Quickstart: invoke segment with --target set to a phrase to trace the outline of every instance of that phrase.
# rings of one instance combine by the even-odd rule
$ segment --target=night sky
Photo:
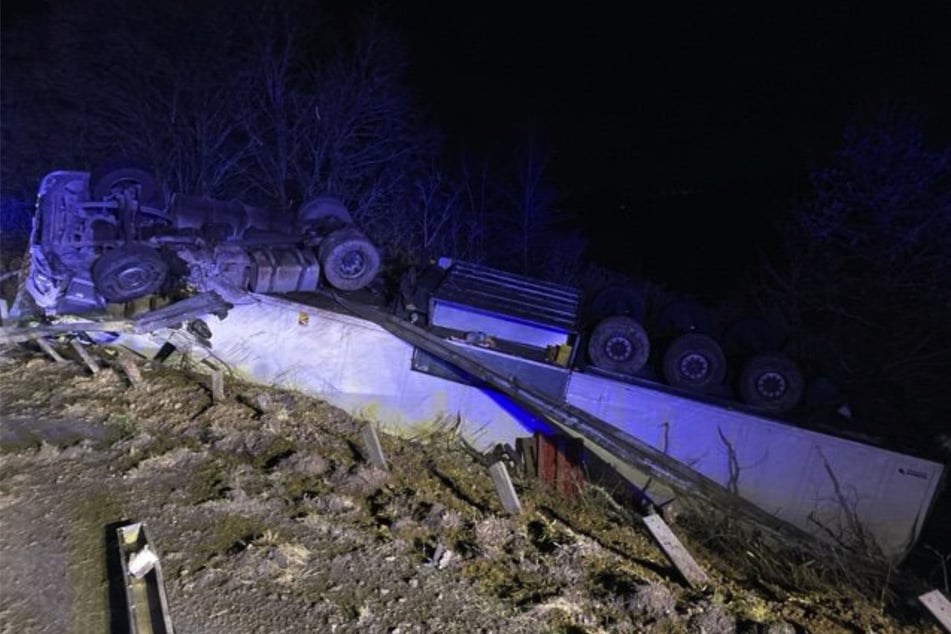
[[[808,170],[827,165],[846,125],[890,106],[922,115],[928,141],[951,144],[951,2],[944,0],[892,3],[802,1],[793,3],[593,3],[589,6],[528,2],[424,2],[416,0],[327,0],[314,3],[340,16],[382,4],[383,12],[410,44],[410,79],[421,103],[446,135],[449,149],[503,164],[529,133],[550,148],[550,181],[558,190],[569,225],[590,239],[589,258],[611,268],[693,292],[726,293],[740,274],[757,266],[759,249],[769,249],[767,222],[796,197],[808,194]],[[11,0],[3,6],[4,23],[12,23],[22,11],[35,12],[44,4]]]
[[[859,2],[815,2],[811,1],[738,8],[716,3],[630,3],[630,8],[527,6],[523,3],[430,3],[425,9],[402,5],[399,19],[410,38],[414,81],[455,147],[500,158],[510,156],[520,137],[530,130],[551,145],[552,180],[562,195],[561,205],[592,240],[592,257],[609,265],[692,290],[716,287],[725,292],[737,274],[756,264],[756,250],[766,247],[766,219],[808,190],[808,170],[827,164],[846,124],[887,107],[912,110],[923,115],[928,139],[945,143],[951,138],[951,2],[910,2],[883,7]]]

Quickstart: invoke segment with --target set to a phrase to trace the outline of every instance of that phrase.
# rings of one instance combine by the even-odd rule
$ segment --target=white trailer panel
[[[576,372],[569,377],[566,400],[659,449],[789,523],[820,536],[850,544],[862,539],[874,541],[887,557],[900,559],[917,539],[943,477],[943,465],[923,459],[797,427],[743,412],[694,400],[663,391]]]
[[[604,377],[559,369],[565,376],[563,389],[558,376],[546,377],[549,392],[653,446],[787,522],[822,537],[849,543],[863,535],[874,540],[885,555],[896,560],[904,556],[918,537],[943,477],[943,465],[900,453],[796,427],[726,407]],[[394,431],[410,433],[440,420],[460,424],[460,432],[477,448],[485,450],[499,443],[515,444],[515,438],[551,428],[499,392],[412,370],[414,347],[371,321],[270,296],[251,295],[248,302],[232,308],[225,319],[207,317],[213,348],[210,355],[250,381],[297,390],[322,398],[355,416],[379,422]],[[117,343],[148,353],[170,340],[181,348],[189,347],[184,331],[163,329],[144,335],[123,335]],[[506,373],[511,357],[480,349],[474,357]],[[529,385],[542,369],[535,362],[524,361],[510,373]],[[190,353],[200,356],[209,352],[193,344]]]

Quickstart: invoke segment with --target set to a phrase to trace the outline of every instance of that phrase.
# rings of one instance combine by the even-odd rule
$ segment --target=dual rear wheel
[[[737,395],[742,402],[765,413],[780,414],[787,412],[800,402],[804,389],[804,378],[797,364],[786,355],[774,350],[752,354],[739,370],[736,380]],[[710,394],[722,388],[728,373],[728,363],[720,344],[711,336],[697,332],[690,332],[676,337],[665,350],[662,365],[663,378],[669,385],[696,393]],[[649,336],[638,321],[628,316],[615,316],[604,319],[594,327],[588,343],[588,357],[596,368],[614,373],[629,376],[637,375],[647,362],[650,352]]]

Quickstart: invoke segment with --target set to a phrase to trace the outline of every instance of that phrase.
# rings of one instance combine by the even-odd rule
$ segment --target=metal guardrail
[[[159,557],[150,543],[145,525],[140,521],[117,527],[119,555],[122,569],[128,615],[129,630],[130,634],[173,634],[173,628],[170,616]]]
[[[80,332],[111,332],[140,334],[179,323],[183,323],[208,314],[224,314],[234,306],[214,292],[207,292],[184,299],[164,307],[127,319],[88,320],[84,321],[69,320],[26,326],[8,326],[0,327],[0,344],[8,344],[32,340],[44,337]]]
[[[356,316],[375,323],[401,339],[457,367],[511,398],[567,435],[588,441],[585,447],[640,490],[650,503],[658,508],[678,496],[699,499],[736,517],[744,518],[786,542],[795,541],[806,547],[815,546],[816,538],[805,531],[774,516],[713,480],[605,421],[579,408],[541,392],[511,376],[507,376],[480,363],[461,348],[450,344],[425,330],[377,308],[354,303],[334,294],[337,303]]]

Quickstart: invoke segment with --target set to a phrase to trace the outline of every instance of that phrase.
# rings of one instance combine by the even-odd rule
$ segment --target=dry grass
[[[830,550],[803,551],[779,546],[752,530],[706,509],[684,508],[672,527],[713,580],[710,589],[688,589],[638,522],[632,506],[615,492],[591,486],[569,499],[513,469],[512,477],[524,511],[515,518],[504,513],[482,456],[461,440],[454,419],[439,420],[409,436],[379,434],[391,471],[382,474],[368,465],[360,430],[366,421],[355,420],[317,399],[230,380],[228,401],[212,405],[207,396],[206,377],[183,369],[155,368],[144,372],[148,388],[132,391],[118,374],[84,375],[82,364],[55,364],[22,346],[0,368],[0,386],[8,412],[53,417],[69,402],[72,416],[98,421],[122,431],[99,449],[119,456],[111,467],[129,481],[148,485],[153,509],[187,509],[183,525],[197,524],[194,540],[174,544],[179,558],[168,566],[171,578],[217,578],[215,571],[239,566],[237,576],[314,603],[324,601],[331,582],[325,577],[336,565],[354,565],[366,553],[372,562],[363,574],[392,574],[398,581],[415,570],[439,570],[486,601],[504,602],[554,632],[699,631],[690,621],[720,610],[748,628],[785,619],[806,631],[850,632],[849,623],[878,632],[905,632],[889,615],[899,614],[889,589],[896,579],[870,576]],[[340,609],[356,618],[369,618],[364,607],[373,595],[367,585],[340,594]],[[5,488],[14,474],[29,470],[28,448],[21,446],[3,468]],[[57,385],[60,399],[35,400],[36,385]],[[129,501],[109,497],[116,508]]]

